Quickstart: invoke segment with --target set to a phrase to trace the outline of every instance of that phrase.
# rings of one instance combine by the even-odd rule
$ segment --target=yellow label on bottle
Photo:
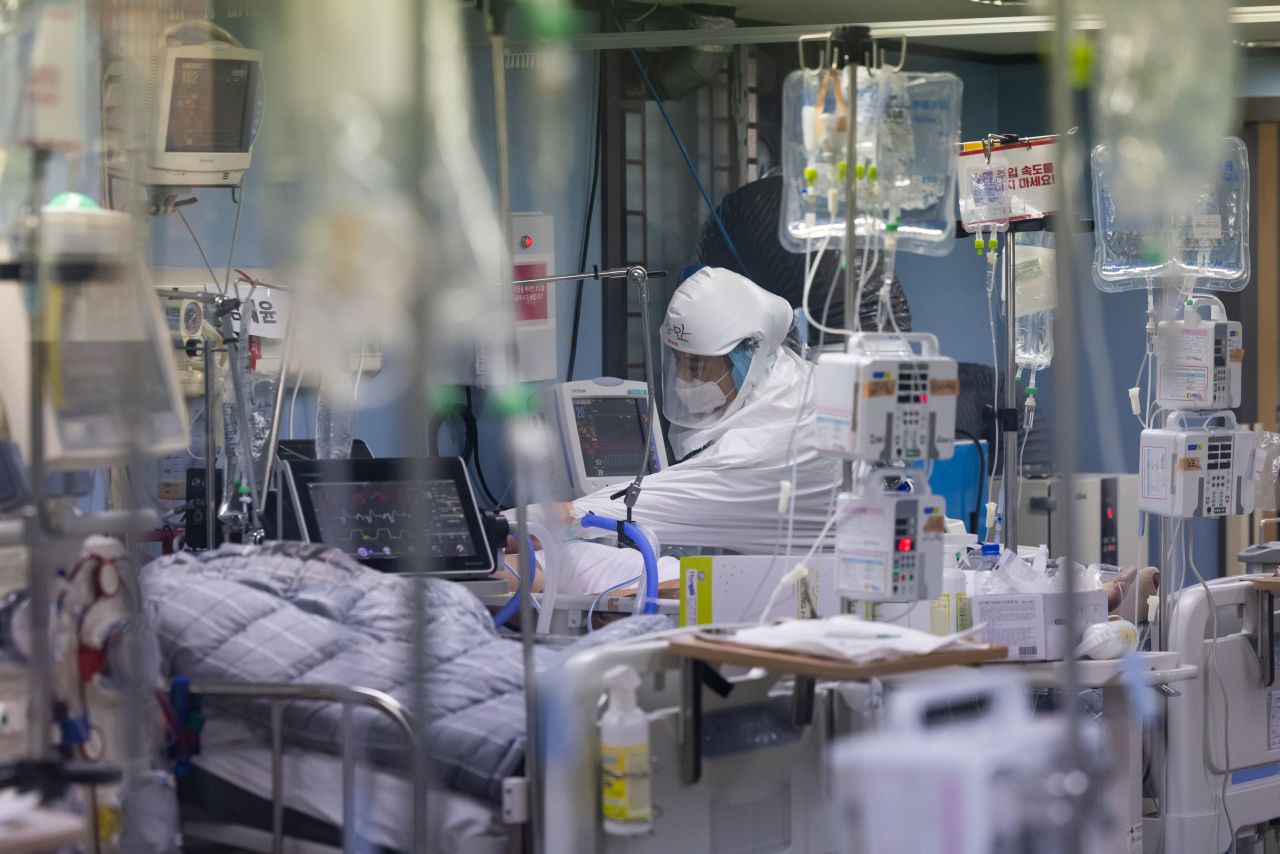
[[[964,593],[956,593],[957,620],[957,631],[964,631],[972,627],[973,623],[972,610],[972,604],[968,596]]]
[[[107,843],[116,838],[122,829],[122,815],[118,808],[108,805],[99,805],[97,809],[97,822],[98,838],[100,842]]]
[[[930,633],[937,635],[951,634],[951,595],[945,593],[930,602]]]
[[[623,822],[649,822],[652,816],[651,797],[650,758],[648,744],[635,745],[602,745],[602,811],[606,819]]]

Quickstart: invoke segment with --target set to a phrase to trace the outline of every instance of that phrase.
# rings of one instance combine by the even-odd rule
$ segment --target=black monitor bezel
[[[351,558],[382,572],[401,574],[426,574],[431,576],[457,578],[484,577],[493,573],[496,562],[485,534],[483,522],[465,464],[461,458],[448,457],[416,460],[392,458],[333,460],[287,460],[285,465],[309,541],[321,543],[320,529],[308,486],[314,483],[379,482],[389,483],[408,480],[411,476],[452,480],[461,498],[469,531],[476,547],[474,556],[452,556],[432,561],[430,567],[417,560],[402,558]]]

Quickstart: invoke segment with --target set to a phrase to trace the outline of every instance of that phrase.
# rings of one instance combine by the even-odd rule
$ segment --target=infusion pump
[[[1142,511],[1166,517],[1187,518],[1199,516],[1216,517],[1247,514],[1253,511],[1255,501],[1253,465],[1257,437],[1251,430],[1238,428],[1234,413],[1225,410],[1209,413],[1170,412],[1162,428],[1144,430],[1141,435],[1140,456],[1140,490],[1139,507]]]
[[[841,598],[871,602],[911,602],[935,598],[941,594],[945,527],[945,500],[929,493],[924,477],[913,482],[914,491],[901,491],[895,481],[909,476],[908,470],[878,468],[864,479],[859,492],[838,495],[836,512],[836,588]]]
[[[1241,323],[1227,320],[1224,306],[1216,297],[1196,294],[1180,319],[1160,322],[1156,331],[1157,377],[1157,403],[1164,408],[1188,410],[1216,410],[1234,408],[1240,405],[1242,365],[1244,353]],[[1200,307],[1209,307],[1211,311],[1208,319],[1200,317]]]
[[[955,360],[939,355],[937,337],[927,333],[862,333],[851,335],[845,353],[827,353],[820,356],[815,373],[817,450],[843,458],[883,464],[949,458],[954,454],[956,401],[959,391],[958,369]]]

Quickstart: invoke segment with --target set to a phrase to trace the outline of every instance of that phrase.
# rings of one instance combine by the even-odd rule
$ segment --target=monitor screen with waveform
[[[477,552],[457,486],[452,479],[433,480],[417,482],[321,482],[309,484],[309,492],[323,543],[337,547],[360,560],[419,558],[473,557]]]
[[[647,397],[636,396],[616,397],[583,397],[572,400],[581,453],[586,477],[627,477],[637,475],[645,450],[645,434],[648,422]],[[658,470],[657,458],[650,452],[649,471]]]

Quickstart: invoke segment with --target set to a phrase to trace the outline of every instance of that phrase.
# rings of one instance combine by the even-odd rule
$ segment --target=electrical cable
[[[493,506],[493,510],[500,511],[504,509],[500,500],[495,498],[486,480],[480,452],[480,443],[478,439],[478,426],[477,428],[477,437],[474,443],[471,459],[482,491]],[[468,386],[464,388],[466,404],[465,411],[472,424],[476,424],[471,388]]]
[[[970,519],[970,529],[976,534],[982,513],[984,492],[987,482],[986,453],[981,441],[971,433],[958,427],[955,432],[959,435],[973,443],[978,453],[979,466],[978,471],[978,486],[976,504]]]
[[[603,110],[600,102],[602,95],[600,84],[600,54],[597,52],[596,71],[595,126],[592,150],[592,173],[584,218],[578,270],[586,270],[586,265],[602,159],[601,140],[603,126]],[[578,339],[584,290],[584,280],[579,279],[576,283],[569,352],[565,378],[565,382],[572,382],[576,363]]]
[[[233,201],[236,209],[228,255],[223,287],[220,292],[225,295],[230,286],[230,278],[238,234],[241,213],[243,208],[242,199],[236,201],[233,188]],[[239,296],[237,291],[233,296]]]
[[[647,90],[654,101],[668,129],[677,145],[687,167],[729,250],[745,276],[751,279],[748,267],[742,260],[724,225],[718,210],[700,177],[691,156],[673,123],[664,103],[634,48],[628,50]]]
[[[177,214],[189,233],[211,277],[212,284],[218,289],[221,295],[225,295],[225,289],[219,281],[217,276],[212,267],[210,262],[200,241],[186,217],[181,207],[175,207],[174,210]]]
[[[593,622],[593,615],[595,610],[604,597],[610,593],[622,588],[630,584],[638,584],[643,578],[643,574],[627,580],[618,583],[596,595],[588,609],[586,616],[587,631],[590,633],[594,631]]]

